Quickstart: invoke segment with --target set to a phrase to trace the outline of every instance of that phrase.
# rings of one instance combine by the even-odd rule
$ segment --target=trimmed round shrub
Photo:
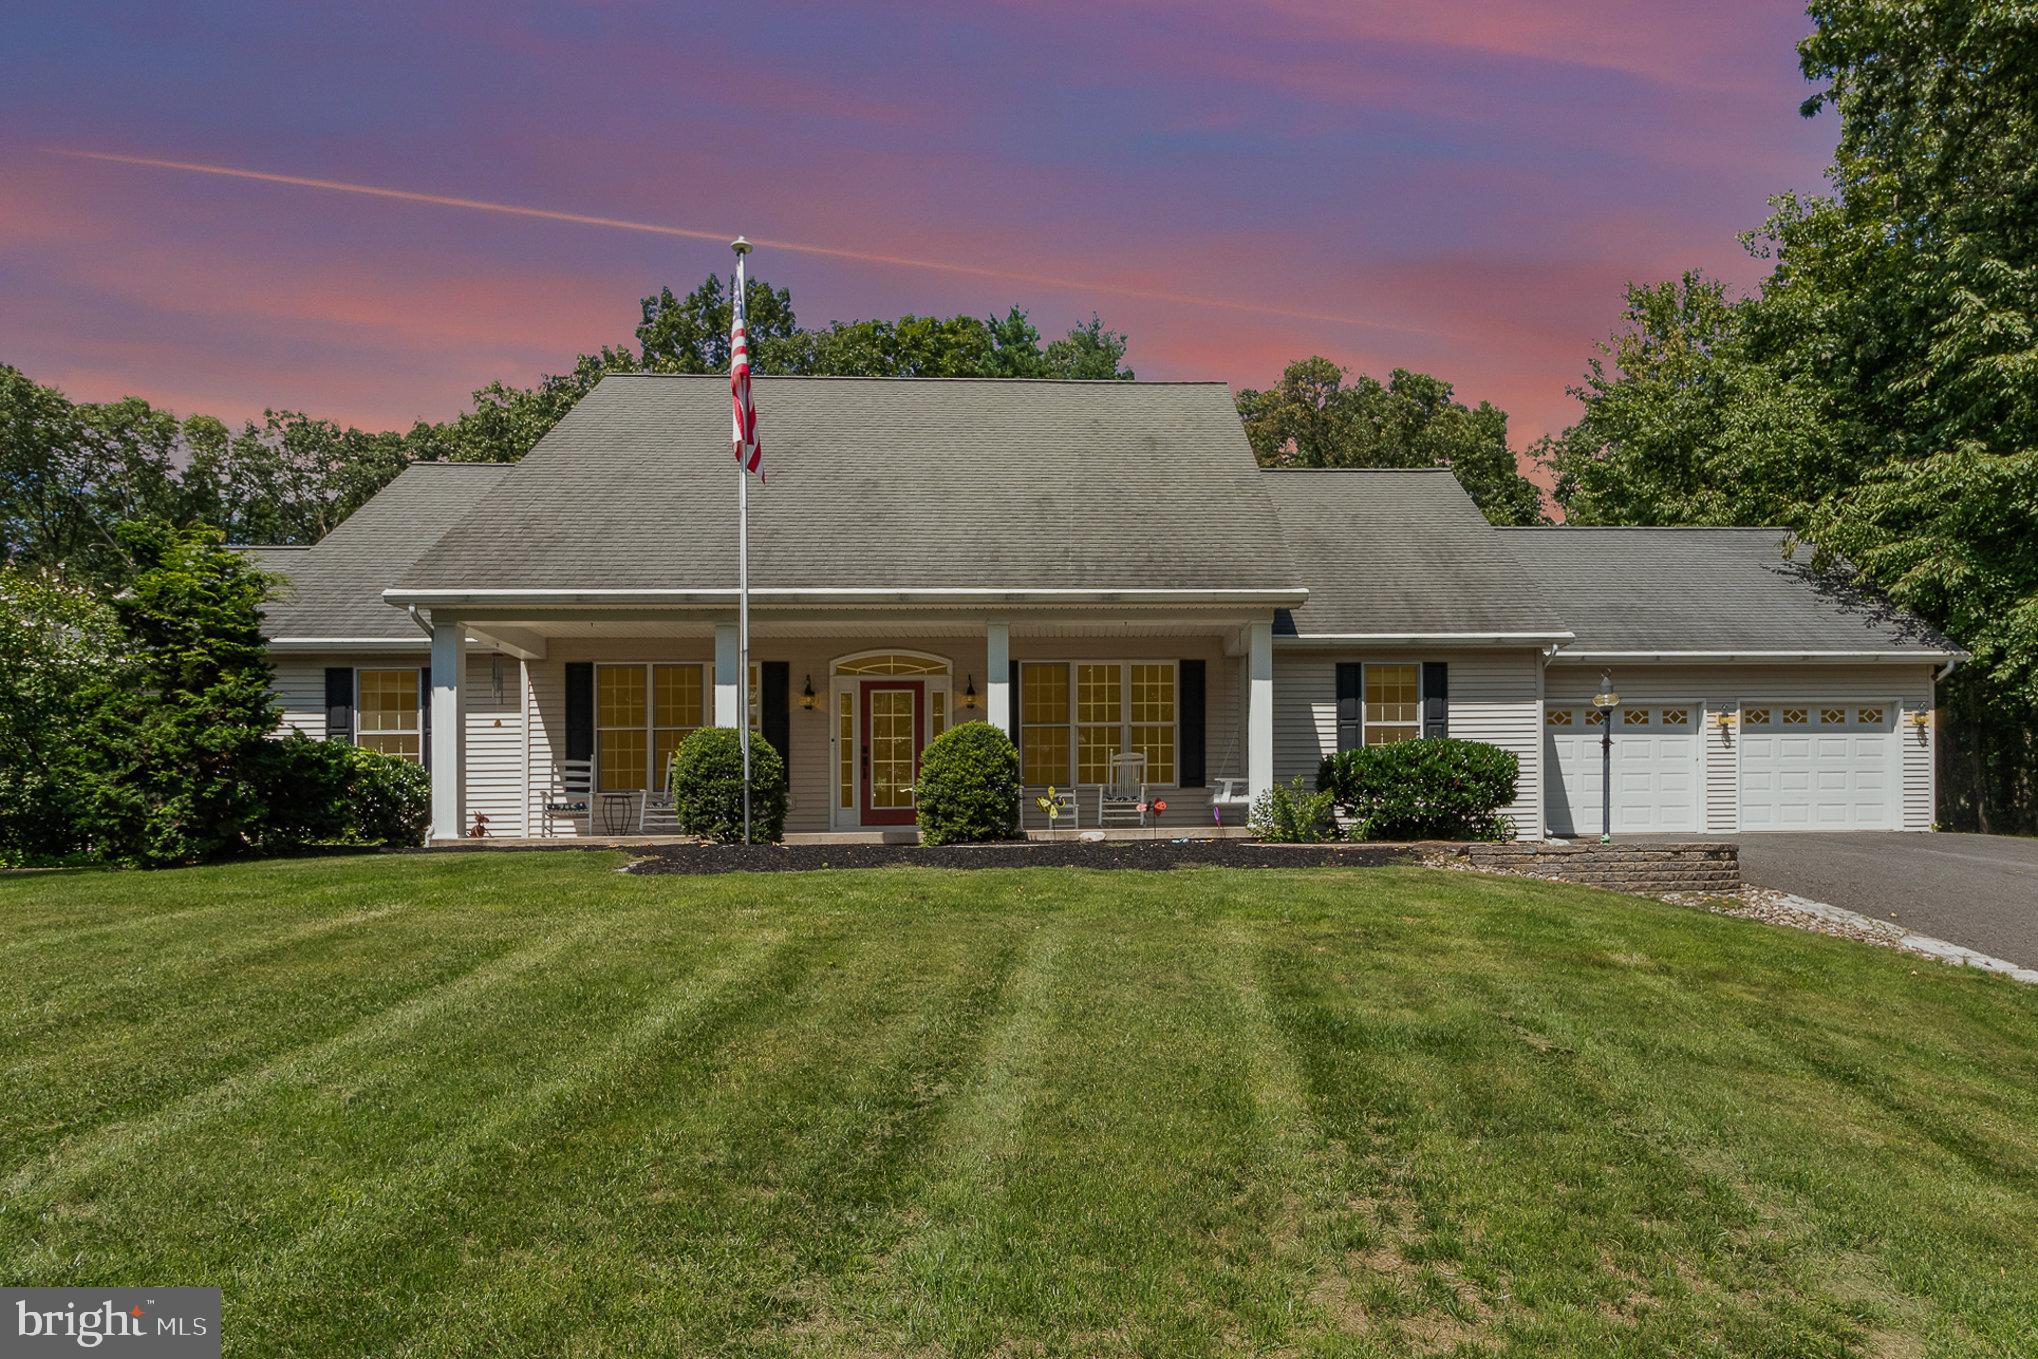
[[[1499,809],[1514,801],[1519,774],[1518,758],[1512,753],[1481,742],[1435,738],[1348,750],[1324,758],[1319,770],[1318,788],[1328,793],[1351,826],[1352,838],[1379,840],[1444,839],[1506,840],[1513,829]]]
[[[420,765],[343,742],[313,740],[296,731],[270,746],[262,771],[267,806],[261,847],[270,853],[311,846],[411,847],[423,843],[430,824],[430,776]]]
[[[1019,833],[1020,763],[1016,746],[1002,730],[988,722],[974,721],[950,728],[925,748],[916,784],[917,824],[923,843],[931,845],[1016,839]]]
[[[682,830],[689,835],[724,843],[741,843],[743,835],[742,733],[731,727],[703,727],[687,737],[673,758],[671,774],[676,816]],[[751,842],[775,842],[783,838],[787,798],[786,766],[778,751],[758,733],[749,733],[751,774]]]

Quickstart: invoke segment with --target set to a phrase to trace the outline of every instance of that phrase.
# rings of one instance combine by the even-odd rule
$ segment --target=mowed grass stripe
[[[6,1197],[25,1203],[48,1201],[116,1164],[134,1164],[160,1143],[209,1120],[226,1116],[275,1088],[341,1070],[355,1054],[399,1038],[441,1013],[479,1008],[494,989],[513,984],[520,975],[549,965],[567,950],[599,933],[599,917],[591,917],[547,937],[483,960],[456,975],[364,1017],[329,1036],[288,1049],[257,1066],[234,1073],[135,1118],[104,1125],[57,1146],[43,1161],[22,1166],[4,1185]]]
[[[404,1330],[403,1354],[436,1356],[464,1353],[471,1300],[488,1299],[509,1335],[502,1354],[637,1354],[687,1350],[751,1352],[809,1325],[831,1279],[882,1246],[956,1081],[982,1053],[986,1029],[1019,954],[1011,924],[991,918],[959,923],[936,917],[855,931],[806,985],[779,987],[761,1017],[712,1054],[678,1054],[634,1100],[620,1101],[599,1120],[546,1140],[520,1165],[514,1202],[461,1221],[473,1258],[434,1286],[439,1303],[415,1310],[423,1331]],[[528,1250],[532,1234],[565,1250]]]

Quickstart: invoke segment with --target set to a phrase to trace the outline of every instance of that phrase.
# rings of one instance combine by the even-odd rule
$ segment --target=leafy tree
[[[1585,407],[1578,424],[1540,444],[1538,454],[1557,474],[1554,495],[1570,522],[1584,524],[1779,524],[1802,527],[1814,498],[1847,472],[1815,387],[1759,361],[1747,338],[1748,307],[1730,298],[1723,283],[1689,272],[1678,281],[1628,287],[1620,331],[1597,345],[1584,384],[1569,390]]]
[[[82,696],[90,710],[76,748],[67,756],[81,803],[80,826],[97,855],[121,861],[157,865],[197,862],[243,854],[260,839],[265,807],[262,779],[269,737],[279,719],[257,613],[268,583],[243,554],[229,549],[216,528],[175,529],[152,521],[132,521],[116,531],[136,568],[130,585],[111,601],[121,636],[121,662],[98,670]]]
[[[15,368],[0,365],[0,562],[68,568],[81,577],[114,578],[121,572],[126,552],[110,534],[113,523],[143,514],[177,521],[185,517],[175,463],[179,432],[175,418],[132,396],[103,406],[73,404],[57,389],[38,384]]]
[[[120,662],[117,628],[111,608],[89,590],[68,583],[53,569],[0,566],[0,865],[56,860],[79,853],[77,781],[73,778],[73,757],[89,707],[85,698]]]
[[[1385,385],[1364,373],[1347,385],[1347,370],[1319,355],[1289,364],[1275,388],[1240,391],[1236,401],[1257,459],[1265,466],[1378,468],[1449,467],[1490,521],[1506,525],[1541,522],[1540,492],[1519,471],[1506,439],[1506,413],[1484,401],[1475,409],[1454,400],[1452,385],[1429,375],[1396,368]]]

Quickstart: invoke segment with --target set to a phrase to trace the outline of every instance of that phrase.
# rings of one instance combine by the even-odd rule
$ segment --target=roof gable
[[[767,483],[750,491],[750,578],[753,589],[1048,590],[1293,588],[1295,580],[1278,550],[1279,527],[1226,387],[1221,384],[756,377]],[[403,590],[711,590],[733,588],[736,575],[735,469],[729,452],[728,382],[720,376],[608,376],[428,552],[389,582]]]

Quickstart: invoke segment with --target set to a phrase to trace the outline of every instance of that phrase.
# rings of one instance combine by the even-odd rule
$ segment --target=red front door
[[[862,777],[862,820],[867,825],[911,825],[916,818],[913,790],[924,745],[926,725],[923,681],[867,680],[861,683],[862,722],[860,762]]]

